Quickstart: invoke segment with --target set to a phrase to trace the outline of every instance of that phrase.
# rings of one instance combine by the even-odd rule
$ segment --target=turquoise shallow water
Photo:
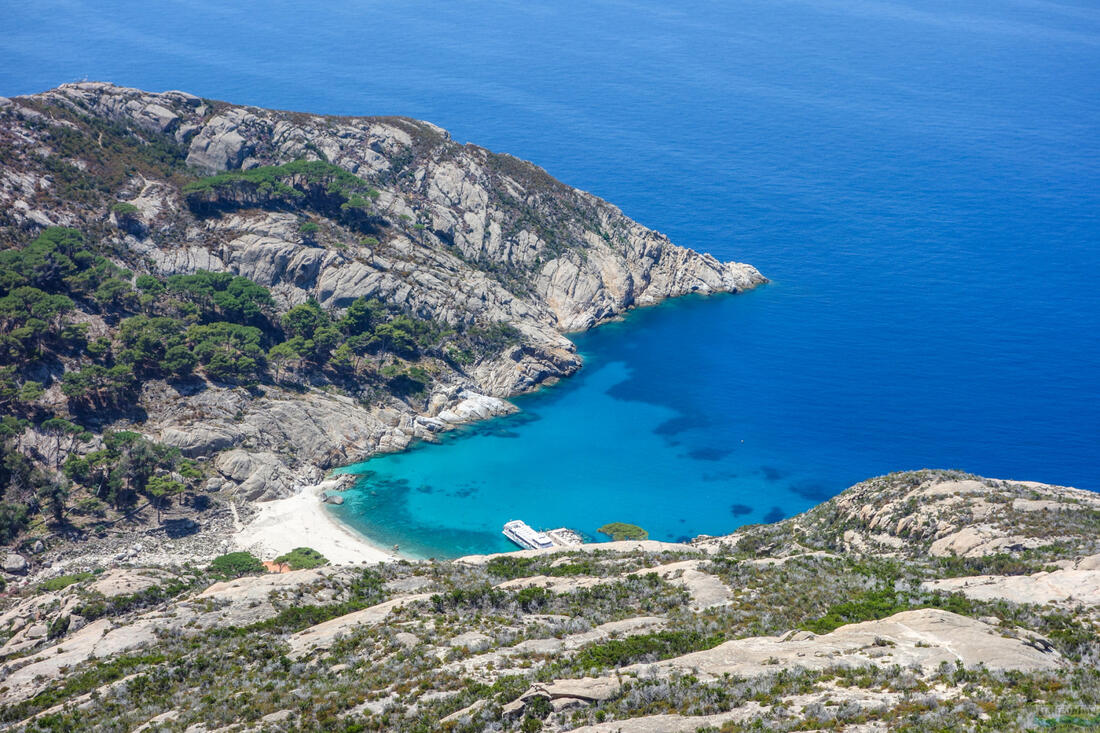
[[[828,476],[831,466],[809,466],[798,452],[783,452],[744,415],[719,416],[684,412],[650,384],[660,365],[676,369],[695,354],[680,352],[667,339],[669,329],[681,330],[686,321],[714,318],[716,309],[732,303],[728,296],[692,298],[631,314],[628,319],[576,337],[587,364],[578,375],[536,394],[515,399],[522,412],[467,427],[445,436],[441,445],[422,444],[410,451],[375,458],[344,470],[363,476],[335,514],[380,543],[400,545],[403,552],[417,557],[443,557],[514,548],[499,532],[504,522],[518,517],[544,529],[566,525],[598,540],[597,527],[613,520],[643,525],[655,539],[681,540],[703,533],[723,533],[749,522],[776,521],[831,496],[843,475]],[[690,379],[699,373],[690,368],[681,378]],[[640,363],[638,350],[645,351],[647,361]]]
[[[589,364],[576,379],[518,402],[525,412],[401,456],[371,461],[376,486],[351,496],[341,515],[384,541],[438,556],[504,547],[498,525],[516,515],[538,525],[566,524],[589,532],[606,520],[638,521],[660,538],[717,532],[804,508],[866,477],[894,470],[936,466],[1100,489],[1100,85],[1100,8],[1091,0],[746,0],[734,3],[606,0],[546,4],[505,0],[440,3],[336,0],[320,5],[273,0],[258,14],[253,3],[168,0],[162,3],[46,1],[4,4],[5,33],[0,34],[0,95],[27,93],[86,76],[151,89],[178,88],[234,102],[342,114],[403,114],[430,120],[466,139],[537,162],[563,181],[601,195],[680,244],[756,264],[774,283],[747,296],[683,301],[636,313],[626,321],[577,338]]]

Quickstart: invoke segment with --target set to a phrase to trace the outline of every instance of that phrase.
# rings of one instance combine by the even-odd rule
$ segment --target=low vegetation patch
[[[320,553],[312,548],[304,547],[299,547],[275,559],[275,563],[288,565],[293,570],[310,569],[327,565],[329,561]]]
[[[59,576],[46,580],[39,584],[39,589],[43,591],[57,591],[79,582],[93,578],[95,574],[91,572],[81,572],[79,573]]]
[[[613,541],[630,540],[644,540],[648,539],[648,532],[642,528],[636,525],[620,522],[613,522],[601,526],[597,531],[610,537]]]
[[[214,559],[208,569],[211,575],[224,579],[232,579],[250,575],[265,574],[267,570],[263,562],[247,551],[238,551],[219,556]]]
[[[712,648],[725,641],[721,635],[706,635],[697,631],[670,630],[644,635],[633,636],[620,640],[614,639],[584,648],[574,658],[570,666],[583,670],[613,668],[630,664],[658,661]]]

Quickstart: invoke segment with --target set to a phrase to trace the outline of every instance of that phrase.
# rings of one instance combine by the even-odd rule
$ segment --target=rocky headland
[[[573,373],[582,363],[565,332],[587,329],[632,309],[690,293],[737,293],[766,281],[753,267],[680,248],[594,195],[568,187],[528,162],[453,140],[431,123],[402,118],[333,117],[232,105],[179,92],[152,93],[100,83],[79,83],[0,103],[0,245],[23,256],[4,267],[17,272],[3,288],[16,311],[30,298],[66,300],[42,331],[15,314],[3,325],[21,338],[9,348],[5,381],[17,418],[6,444],[54,483],[73,482],[53,534],[105,541],[103,552],[127,552],[138,540],[126,528],[148,531],[167,519],[196,522],[200,538],[174,537],[174,544],[200,554],[220,547],[224,527],[250,513],[254,501],[284,498],[321,480],[328,469],[427,439],[460,423],[512,411],[507,398]],[[107,432],[136,431],[150,444],[177,451],[180,461],[163,469],[181,488],[167,498],[148,495],[145,476],[120,499],[89,474],[64,469],[67,457],[98,455]],[[75,265],[62,272],[43,271],[36,262],[60,260],[95,264],[84,278]],[[20,499],[32,515],[43,503],[24,488]],[[81,495],[96,512],[71,512]],[[155,342],[179,345],[168,355]],[[215,353],[228,339],[227,358]],[[180,460],[194,470],[181,477]]]
[[[596,197],[561,184],[530,163],[453,141],[438,127],[411,119],[330,117],[238,106],[177,92],[155,93],[84,82],[0,102],[0,539],[5,547],[0,605],[0,728],[15,730],[313,731],[1072,730],[1100,726],[1100,497],[1084,490],[941,471],[906,472],[870,479],[798,517],[680,544],[626,541],[435,562],[392,558],[328,524],[319,495],[342,488],[327,469],[513,409],[506,399],[577,371],[581,361],[565,333],[598,325],[632,308],[687,294],[738,293],[766,281],[754,268],[679,248]]]

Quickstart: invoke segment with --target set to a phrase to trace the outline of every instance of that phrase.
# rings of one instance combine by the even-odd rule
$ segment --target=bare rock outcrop
[[[727,642],[711,649],[657,663],[656,668],[691,671],[707,678],[719,678],[723,675],[749,676],[773,673],[779,667],[817,669],[874,665],[900,665],[904,667],[918,667],[927,672],[935,671],[943,662],[953,665],[957,662],[970,669],[982,665],[991,670],[1033,671],[1059,668],[1065,663],[1056,652],[1040,650],[1027,639],[1005,637],[1000,630],[981,621],[938,609],[921,609],[899,613],[884,619],[847,625],[821,636],[806,632],[797,632],[780,637],[757,637]],[[639,673],[647,671],[647,666],[636,668]]]
[[[564,332],[592,327],[636,307],[687,294],[738,293],[767,281],[755,268],[679,247],[596,196],[564,185],[528,162],[471,145],[459,145],[434,124],[404,118],[329,117],[233,105],[175,91],[156,93],[85,81],[10,101],[0,108],[0,131],[19,165],[0,165],[0,207],[21,231],[58,223],[88,229],[102,226],[102,211],[59,199],[47,213],[32,206],[37,191],[52,190],[53,181],[40,156],[52,154],[45,109],[56,111],[61,124],[77,130],[82,120],[105,121],[144,144],[153,141],[177,153],[177,176],[134,175],[120,196],[132,210],[107,215],[115,228],[109,243],[162,277],[205,270],[239,274],[269,288],[280,310],[312,300],[337,313],[358,298],[376,298],[401,311],[456,329],[515,328],[513,342],[468,364],[440,358],[433,365],[433,392],[424,405],[410,400],[368,400],[369,404],[303,383],[302,393],[266,387],[261,395],[214,385],[182,392],[160,381],[146,388],[141,407],[150,414],[140,430],[194,458],[210,459],[229,450],[253,453],[253,469],[244,470],[240,457],[222,459],[224,477],[251,499],[277,498],[321,470],[396,449],[462,422],[510,411],[507,404],[473,400],[467,394],[502,400],[577,371],[582,361]],[[216,189],[189,189],[179,183],[199,173],[237,172],[309,160],[353,176],[370,189],[369,201],[341,204],[320,184],[302,178],[292,201],[276,192],[232,184]],[[305,236],[301,226],[308,221],[317,234]]]
[[[827,502],[777,525],[800,532],[815,547],[867,555],[956,557],[974,559],[1030,551],[1037,556],[1062,557],[1069,550],[1085,556],[1100,551],[1100,495],[1089,491],[1037,483],[984,478],[952,471],[927,470],[886,475],[857,484]],[[711,550],[749,535],[756,535],[766,547],[769,529],[746,530],[730,538],[711,538],[696,544]]]
[[[984,575],[930,580],[922,585],[926,589],[950,593],[957,592],[974,599],[983,600],[1005,599],[1017,604],[1061,604],[1073,607],[1100,607],[1100,555],[1094,555],[1075,562],[1064,568],[1025,575]]]

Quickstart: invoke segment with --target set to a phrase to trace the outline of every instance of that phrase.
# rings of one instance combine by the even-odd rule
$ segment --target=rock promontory
[[[177,91],[155,93],[87,81],[8,100],[0,109],[0,245],[4,250],[0,295],[10,305],[2,389],[16,418],[4,449],[22,455],[49,483],[72,483],[68,507],[86,499],[83,514],[57,508],[78,535],[102,518],[116,526],[194,513],[181,497],[204,492],[213,508],[287,496],[337,466],[428,439],[463,422],[512,411],[506,399],[577,371],[582,361],[565,333],[594,327],[631,309],[688,294],[738,293],[766,282],[757,269],[677,246],[600,198],[559,182],[530,162],[456,141],[434,124],[400,117],[338,117],[236,105]],[[112,435],[132,433],[179,455],[149,475],[123,479],[109,492],[86,457],[110,451],[109,474],[133,447]],[[17,500],[34,509],[30,494]]]

